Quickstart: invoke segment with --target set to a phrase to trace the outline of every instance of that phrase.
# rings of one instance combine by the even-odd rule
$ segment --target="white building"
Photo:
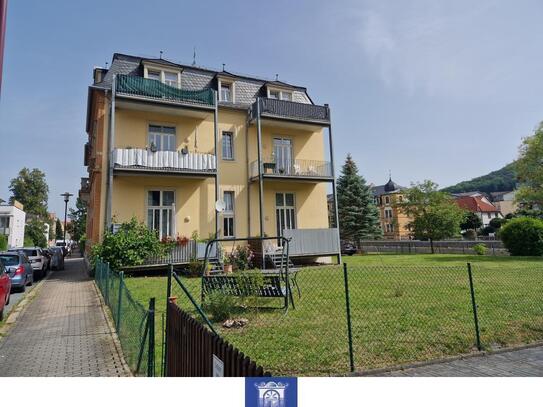
[[[23,205],[16,200],[13,205],[0,204],[0,234],[8,236],[8,248],[14,248],[23,247],[24,243],[24,238],[26,214],[23,210]]]

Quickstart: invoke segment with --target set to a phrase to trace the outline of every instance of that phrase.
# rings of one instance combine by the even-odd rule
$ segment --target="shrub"
[[[146,259],[152,256],[159,256],[164,254],[165,248],[160,242],[155,231],[150,230],[145,224],[138,222],[136,218],[132,218],[130,222],[122,223],[116,233],[108,232],[105,233],[102,243],[94,245],[92,249],[92,258],[101,257],[104,261],[108,262],[113,270],[118,270],[124,266],[134,266],[143,264]]]
[[[251,249],[247,246],[241,247],[243,246],[237,246],[237,248],[229,255],[230,259],[230,264],[232,264],[235,270],[239,270],[241,271],[249,269],[252,267],[252,262],[254,255]]]
[[[499,235],[509,253],[513,256],[539,256],[543,255],[543,220],[533,218],[521,217],[510,220],[501,227]]]
[[[481,243],[480,243],[473,246],[473,249],[477,255],[484,255],[487,253],[488,249],[485,244]]]
[[[0,251],[3,251],[7,249],[7,236],[3,235],[0,235]]]
[[[475,240],[477,236],[477,235],[476,231],[472,229],[468,229],[463,235],[463,237],[467,240]]]
[[[484,227],[481,232],[482,235],[484,236],[488,236],[491,234],[492,234],[496,233],[496,229],[492,226],[489,225],[489,226]]]
[[[184,271],[185,276],[188,277],[200,277],[202,274],[203,261],[193,260],[188,264],[188,266]]]
[[[223,294],[219,292],[212,292],[206,296],[205,302],[204,304],[206,311],[210,313],[212,321],[217,322],[221,322],[229,319],[232,315],[236,306],[234,297]]]

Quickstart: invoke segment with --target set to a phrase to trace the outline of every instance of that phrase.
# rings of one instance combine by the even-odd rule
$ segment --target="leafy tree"
[[[359,242],[360,240],[377,238],[382,236],[382,232],[380,226],[378,209],[374,203],[373,196],[370,188],[363,177],[358,174],[358,168],[349,153],[342,168],[340,177],[338,179],[337,193],[338,197],[338,213],[341,239]]]
[[[509,253],[513,256],[543,256],[543,220],[525,217],[519,217],[511,220],[502,226],[499,235]]]
[[[460,230],[460,224],[464,221],[466,214],[447,193],[437,190],[438,185],[428,179],[422,183],[415,184],[404,193],[405,201],[397,206],[402,208],[405,214],[413,220],[407,225],[416,239],[430,240],[431,252],[434,253],[433,241],[452,237],[458,234]]]
[[[490,220],[489,225],[490,226],[496,231],[498,231],[504,223],[506,223],[507,220],[503,218],[494,218]]]
[[[45,236],[46,230],[45,224],[41,218],[36,216],[31,216],[27,221],[25,228],[25,245],[30,241],[32,242],[32,245],[40,247],[47,247],[47,241]]]
[[[99,257],[108,262],[114,270],[119,270],[124,266],[134,266],[143,264],[145,260],[152,256],[164,255],[165,245],[161,244],[155,231],[151,230],[143,223],[139,223],[135,217],[128,222],[121,224],[116,234],[109,231],[105,232],[103,240],[100,244],[95,244],[92,248],[92,257]]]
[[[86,230],[87,212],[87,208],[84,202],[79,198],[77,198],[76,203],[76,209],[70,208],[69,212],[69,216],[71,220],[72,229],[71,233],[72,239],[78,242],[80,241]]]
[[[3,251],[7,249],[8,243],[7,236],[5,235],[0,235],[0,251]]]
[[[532,136],[524,138],[519,150],[519,157],[515,165],[515,168],[521,185],[516,195],[516,200],[531,207],[543,208],[543,123],[541,123]]]
[[[476,230],[482,227],[483,225],[481,218],[475,213],[471,212],[468,212],[466,216],[464,221],[460,224],[461,229],[466,230],[473,229],[471,230]]]
[[[23,204],[25,213],[45,217],[47,216],[47,205],[49,189],[43,172],[36,168],[30,170],[25,167],[19,171],[18,177],[12,179],[10,183],[9,188],[12,194],[10,202],[17,200]]]
[[[63,239],[64,236],[63,231],[62,224],[59,218],[56,219],[55,228],[55,238],[58,240]]]

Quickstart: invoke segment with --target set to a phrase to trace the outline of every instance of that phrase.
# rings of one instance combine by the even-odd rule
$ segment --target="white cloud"
[[[518,36],[518,24],[514,29],[508,24],[508,11],[496,8],[495,3],[456,2],[447,5],[433,1],[420,1],[400,3],[372,3],[359,12],[353,38],[361,48],[365,61],[385,84],[393,88],[398,87],[410,93],[424,92],[431,96],[463,99],[467,96],[479,98],[496,98],[506,86],[508,91],[514,91],[514,76],[534,68],[526,67],[526,56],[531,52],[523,52],[524,59],[517,54],[519,49],[533,46],[529,30]]]

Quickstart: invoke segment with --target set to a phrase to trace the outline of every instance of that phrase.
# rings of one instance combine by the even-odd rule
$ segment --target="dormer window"
[[[167,70],[153,67],[154,68],[149,68],[145,67],[144,72],[144,77],[148,79],[156,80],[165,84],[172,87],[179,88],[180,82],[180,72],[171,70]]]
[[[268,98],[273,99],[291,101],[292,99],[292,93],[287,91],[271,89],[268,89]]]
[[[161,81],[161,72],[159,71],[152,70],[148,70],[147,74],[147,78],[150,79]]]
[[[220,89],[220,94],[219,92],[220,97],[220,101],[225,102],[231,102],[233,101],[232,92],[232,83],[228,83],[226,82],[220,81],[219,85]]]

